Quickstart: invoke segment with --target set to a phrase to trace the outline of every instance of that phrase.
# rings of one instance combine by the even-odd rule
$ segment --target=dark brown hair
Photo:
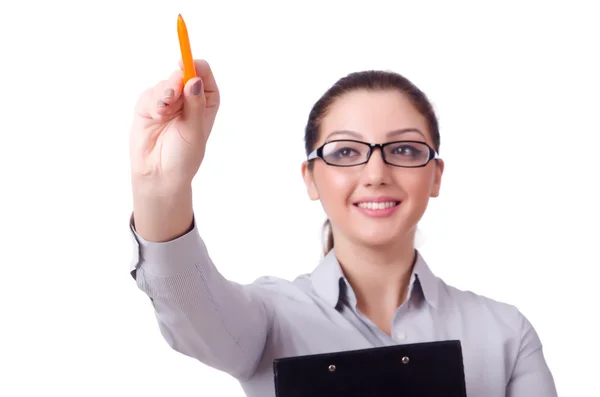
[[[406,96],[417,110],[426,120],[431,138],[433,142],[434,149],[439,152],[440,140],[438,121],[432,105],[426,95],[408,79],[397,73],[386,71],[371,70],[352,73],[340,79],[324,93],[311,109],[305,129],[305,150],[307,155],[314,150],[316,144],[319,139],[319,132],[321,123],[327,112],[336,100],[345,94],[358,90],[379,91],[395,90]],[[333,248],[334,244],[330,221],[326,220],[323,226],[324,242],[324,254],[326,254]],[[308,165],[310,171],[314,167],[311,161]]]

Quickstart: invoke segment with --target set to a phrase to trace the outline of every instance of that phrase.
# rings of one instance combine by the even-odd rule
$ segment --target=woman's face
[[[371,246],[382,246],[412,238],[418,223],[425,211],[430,197],[436,197],[439,191],[443,169],[443,161],[431,161],[423,168],[401,168],[384,163],[381,150],[375,149],[367,164],[349,167],[339,167],[327,165],[320,159],[314,160],[314,168],[309,170],[306,161],[301,169],[311,199],[320,201],[331,223],[336,242],[344,238],[351,242]],[[344,95],[335,101],[322,121],[317,148],[328,140],[349,139],[371,143],[382,143],[405,140],[424,142],[434,147],[425,119],[413,106],[405,96],[396,91],[373,91],[359,90]],[[382,201],[386,204],[373,204]],[[399,132],[407,129],[411,131]]]

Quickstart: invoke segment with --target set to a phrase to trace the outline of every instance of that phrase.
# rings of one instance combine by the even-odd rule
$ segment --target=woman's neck
[[[406,299],[415,258],[414,239],[411,235],[404,242],[398,241],[389,247],[370,247],[358,246],[341,239],[336,240],[335,247],[336,256],[356,296],[358,309],[373,321],[385,332],[389,334],[391,329],[391,323],[397,309]]]

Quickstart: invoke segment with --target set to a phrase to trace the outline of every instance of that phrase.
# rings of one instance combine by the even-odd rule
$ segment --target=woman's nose
[[[375,148],[372,153],[370,157],[363,170],[362,174],[365,185],[378,185],[385,184],[389,182],[390,174],[390,166],[386,164],[383,158],[381,150],[379,148]]]

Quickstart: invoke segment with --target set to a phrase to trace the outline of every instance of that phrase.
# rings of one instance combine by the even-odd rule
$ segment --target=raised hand
[[[213,126],[220,101],[219,91],[209,64],[202,60],[196,60],[195,64],[198,77],[191,79],[184,87],[182,81],[182,71],[178,70],[171,75],[169,79],[161,81],[140,95],[135,110],[134,120],[130,136],[130,147],[131,169],[134,187],[144,191],[162,195],[172,194],[189,185],[197,172],[205,153],[206,143]]]

